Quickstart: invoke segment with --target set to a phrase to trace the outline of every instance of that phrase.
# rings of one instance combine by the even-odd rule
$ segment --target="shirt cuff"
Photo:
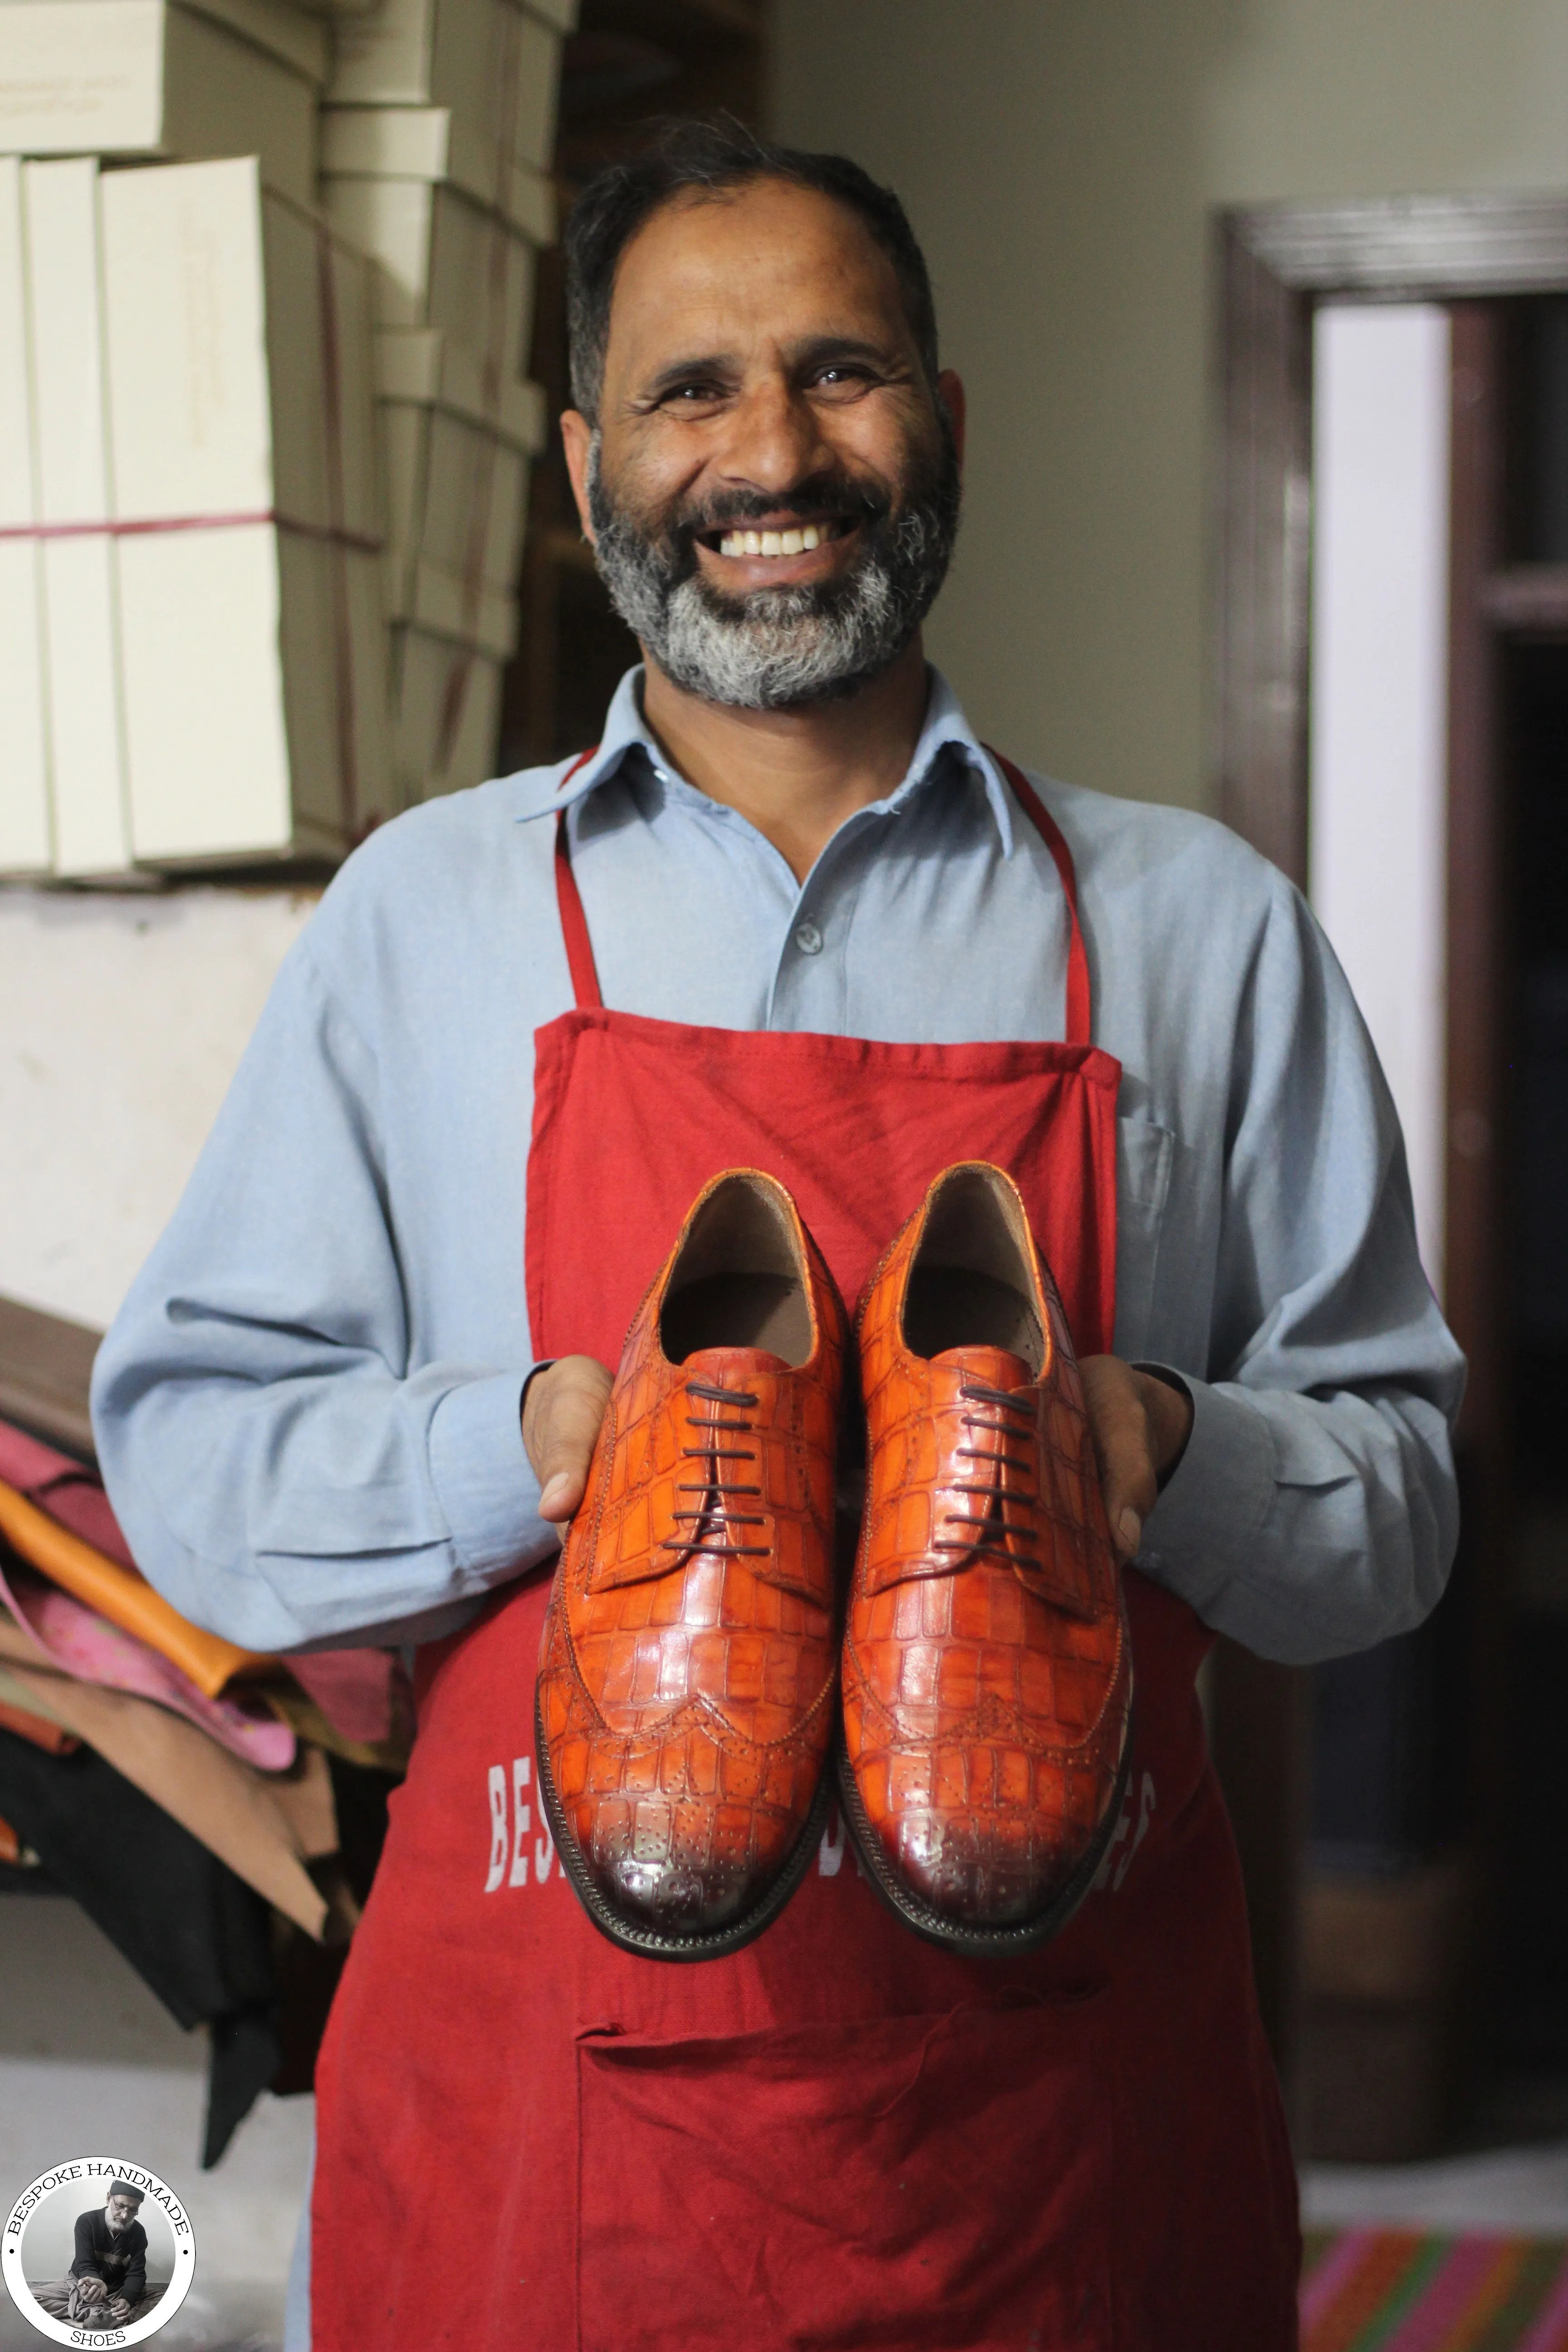
[[[428,1454],[432,1481],[461,1568],[476,1578],[489,1582],[539,1558],[558,1539],[558,1532],[539,1517],[540,1486],[521,1442],[521,1400],[532,1368],[528,1373],[501,1372],[468,1381],[447,1391],[430,1422]]]
[[[1267,1421],[1233,1387],[1217,1388],[1161,1365],[1140,1368],[1178,1382],[1191,1397],[1194,1412],[1192,1429],[1180,1461],[1145,1521],[1137,1565],[1203,1614],[1223,1588],[1256,1562],[1257,1544],[1275,1491],[1276,1473],[1273,1441]]]

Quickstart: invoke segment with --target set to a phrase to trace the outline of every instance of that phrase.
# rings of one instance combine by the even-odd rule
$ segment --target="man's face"
[[[904,649],[935,595],[950,556],[957,513],[956,379],[943,378],[939,400],[926,380],[891,264],[856,215],[817,193],[767,180],[712,200],[681,196],[658,211],[626,248],[616,282],[597,436],[576,415],[566,419],[568,454],[584,515],[615,600],[655,659],[680,684],[714,700],[772,708],[851,691]]]
[[[121,2195],[110,2197],[107,2207],[107,2216],[111,2229],[118,2232],[135,2218],[137,2208],[135,2200]]]

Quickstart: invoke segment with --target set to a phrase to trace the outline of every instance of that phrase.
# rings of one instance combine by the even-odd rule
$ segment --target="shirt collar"
[[[644,754],[657,775],[668,780],[675,772],[643,719],[641,706],[642,667],[638,665],[624,675],[608,706],[602,740],[591,756],[575,765],[571,760],[522,772],[514,781],[517,821],[527,821],[574,803],[616,775],[634,751]],[[947,764],[944,754],[959,759],[982,779],[1005,856],[1010,856],[1014,846],[1014,804],[994,758],[974,734],[952,689],[934,666],[929,669],[930,693],[924,723],[906,775],[891,795],[870,805],[879,811],[897,812],[921,793]]]

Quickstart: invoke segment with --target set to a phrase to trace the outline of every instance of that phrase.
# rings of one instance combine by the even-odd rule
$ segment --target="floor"
[[[78,1907],[64,1898],[27,1895],[0,1901],[0,2198],[5,2206],[50,2165],[86,2154],[111,2155],[143,2166],[170,2183],[189,2210],[197,2248],[195,2282],[180,2312],[153,2341],[173,2352],[279,2352],[285,2279],[309,2162],[312,2103],[307,2098],[261,2100],[212,2173],[198,2169],[206,2057],[202,2035],[183,2033]],[[0,2291],[0,2352],[31,2352],[43,2342]]]
[[[180,2032],[74,1903],[46,1895],[0,1901],[0,2199],[6,2204],[47,2167],[79,2154],[112,2154],[144,2165],[174,2186],[190,2211],[198,2248],[196,2283],[180,2314],[155,2340],[171,2352],[280,2352],[284,2284],[310,2150],[311,2101],[262,2099],[213,2173],[197,2166],[205,2084],[203,2039]],[[1561,2095],[1509,2107],[1510,2126],[1530,2144],[1480,2148],[1436,2162],[1406,2167],[1309,2166],[1302,2176],[1303,2218],[1310,2228],[1377,2224],[1443,2231],[1568,2236],[1568,2140]],[[0,2293],[0,2352],[29,2352],[41,2341]]]

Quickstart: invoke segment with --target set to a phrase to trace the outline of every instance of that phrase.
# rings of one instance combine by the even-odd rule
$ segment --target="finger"
[[[611,1377],[603,1365],[585,1356],[563,1359],[531,1381],[524,1414],[523,1441],[541,1484],[541,1516],[558,1523],[570,1519],[584,1499],[593,1454],[611,1390]]]
[[[1120,1360],[1106,1356],[1087,1359],[1081,1366],[1090,1429],[1099,1465],[1109,1529],[1118,1559],[1125,1564],[1136,1556],[1142,1538],[1142,1525],[1156,1498],[1157,1484],[1147,1413],[1133,1373]]]

